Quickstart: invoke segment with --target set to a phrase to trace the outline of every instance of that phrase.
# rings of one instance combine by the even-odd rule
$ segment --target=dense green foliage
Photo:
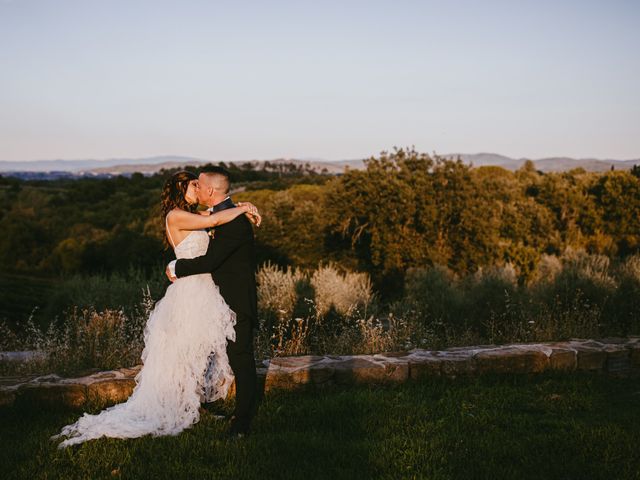
[[[346,269],[369,273],[376,293],[383,303],[397,301],[406,292],[406,274],[413,269],[445,268],[462,278],[490,267],[513,268],[519,287],[534,285],[544,256],[562,257],[569,250],[604,256],[616,265],[640,251],[640,170],[588,173],[581,169],[560,173],[539,173],[529,161],[515,173],[498,167],[473,168],[460,162],[399,148],[366,160],[366,170],[349,170],[338,177],[314,172],[308,168],[286,163],[238,166],[230,164],[235,199],[253,201],[264,214],[263,226],[256,230],[258,261],[315,270],[321,262],[332,261]],[[3,269],[0,316],[12,323],[25,318],[36,305],[47,322],[66,306],[92,301],[88,296],[95,295],[99,308],[132,305],[131,291],[137,294],[149,283],[155,299],[164,288],[163,267],[174,255],[165,248],[159,205],[161,186],[172,171],[163,171],[156,175],[74,180],[26,181],[0,177],[0,198],[5,208],[0,213],[0,257]],[[122,287],[104,289],[106,293],[96,292],[97,286],[112,283]],[[636,291],[632,281],[629,293]]]
[[[350,238],[361,268],[386,277],[401,276],[407,268],[438,264],[447,266],[457,273],[472,272],[483,266],[513,263],[521,283],[529,280],[542,254],[562,254],[568,246],[610,256],[626,256],[640,251],[640,179],[629,172],[614,171],[603,174],[588,173],[578,169],[569,172],[544,174],[535,170],[531,161],[514,173],[498,167],[472,168],[466,164],[418,153],[412,150],[399,150],[368,160],[366,170],[349,172],[333,184],[334,189],[329,196],[331,230],[342,232]]]
[[[640,252],[640,179],[631,172],[614,171],[603,174],[587,173],[579,169],[570,172],[544,174],[534,170],[530,162],[514,173],[498,167],[473,168],[460,162],[401,149],[367,160],[366,171],[353,170],[333,178],[281,164],[257,171],[254,167],[232,168],[234,186],[242,192],[235,197],[254,201],[265,214],[264,228],[257,232],[262,258],[299,266],[316,266],[319,260],[331,258],[350,262],[366,271],[386,276],[401,273],[408,267],[444,264],[456,272],[473,272],[483,266],[513,262],[523,282],[528,279],[542,253],[561,255],[567,246],[615,257]],[[172,172],[164,171],[148,178],[135,173],[131,178],[92,179],[27,182],[3,179],[0,191],[2,199],[0,257],[6,269],[14,271],[79,273],[125,271],[132,265],[149,268],[162,263],[162,224],[159,217],[159,198],[162,182]]]
[[[207,412],[195,426],[175,437],[93,440],[62,452],[48,439],[64,425],[77,420],[79,413],[0,409],[0,461],[5,479],[199,478],[288,479],[418,478],[451,479],[538,479],[543,478],[636,479],[640,473],[639,433],[640,405],[637,400],[640,379],[622,379],[590,374],[553,375],[549,373],[529,378],[508,376],[450,380],[444,378],[392,387],[365,387],[304,393],[270,392],[261,404],[253,424],[254,435],[233,443],[221,438],[225,424]],[[220,405],[216,413],[231,413],[232,403]]]
[[[132,266],[148,270],[165,263],[166,257],[172,255],[164,251],[163,226],[160,216],[160,196],[163,183],[175,170],[164,170],[149,178],[137,173],[130,177],[100,178],[83,178],[76,180],[36,181],[21,181],[11,178],[0,178],[0,199],[4,208],[0,213],[0,227],[3,232],[0,242],[0,257],[5,271],[30,273],[99,273],[126,272]],[[233,177],[234,187],[240,191],[257,188],[284,189],[298,183],[322,184],[329,178],[293,164],[266,164],[259,170],[249,163],[241,168],[233,164],[227,165]],[[186,166],[193,171],[197,169]]]

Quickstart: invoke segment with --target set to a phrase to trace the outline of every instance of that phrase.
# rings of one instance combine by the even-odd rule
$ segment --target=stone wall
[[[499,374],[535,374],[546,371],[590,371],[618,375],[634,375],[640,373],[640,336],[627,338],[611,338],[595,340],[576,339],[560,342],[458,347],[440,351],[432,351],[417,349],[406,352],[390,352],[371,355],[339,356],[331,355],[317,356],[278,357],[258,363],[258,377],[265,394],[274,390],[293,390],[303,388],[318,388],[328,385],[343,385],[389,383],[395,384],[437,376],[455,377],[464,375]],[[135,385],[135,377],[142,366],[96,373],[78,378],[63,378],[55,374],[31,378],[5,377],[0,380],[0,405],[29,405],[41,408],[82,408],[92,404],[104,406],[127,400]],[[235,393],[232,385],[229,397]]]

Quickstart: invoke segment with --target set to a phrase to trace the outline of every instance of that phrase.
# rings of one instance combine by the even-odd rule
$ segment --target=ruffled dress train
[[[63,427],[60,433],[50,438],[68,437],[57,446],[61,448],[100,437],[133,438],[149,434],[153,436],[175,435],[199,421],[199,409],[201,401],[212,401],[226,397],[233,378],[226,351],[228,340],[235,341],[236,316],[223,299],[210,274],[199,274],[178,279],[168,287],[164,297],[157,302],[147,321],[144,331],[144,347],[141,357],[143,365],[135,378],[136,384],[132,394],[127,401],[108,408],[95,415],[86,413],[74,423]],[[192,258],[205,254],[210,238],[204,230],[197,230],[190,233],[175,249],[177,258]]]

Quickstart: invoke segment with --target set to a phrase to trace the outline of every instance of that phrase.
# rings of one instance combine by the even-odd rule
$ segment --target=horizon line
[[[98,158],[93,157],[75,158],[61,158],[37,159],[15,160],[0,160],[0,163],[25,163],[48,162],[76,162],[85,161],[106,162],[120,160],[143,160],[168,158],[185,159],[185,164],[190,160],[201,162],[216,163],[233,163],[263,161],[284,160],[310,162],[326,162],[330,163],[337,162],[364,160],[379,157],[382,152],[375,155],[370,155],[362,157],[331,159],[316,157],[279,156],[267,158],[259,158],[232,160],[211,159],[179,154],[159,154],[144,156],[118,156]],[[476,152],[472,153],[456,152],[441,154],[434,152],[433,153],[417,151],[418,153],[441,157],[460,156],[492,155],[507,158],[511,160],[527,160],[536,161],[550,159],[565,159],[581,161],[589,160],[623,162],[636,161],[640,161],[640,155],[634,158],[621,159],[590,156],[584,157],[573,157],[565,155],[549,156],[536,158],[528,157],[513,157],[499,153],[491,152]],[[382,150],[387,153],[394,153],[390,150]]]

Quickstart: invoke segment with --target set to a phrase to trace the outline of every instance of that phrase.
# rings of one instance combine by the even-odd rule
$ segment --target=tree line
[[[365,170],[348,170],[340,176],[326,175],[298,165],[273,164],[266,167],[228,165],[236,192],[233,199],[253,201],[264,214],[263,226],[256,230],[259,260],[306,268],[331,260],[347,268],[370,273],[376,285],[385,285],[391,291],[400,289],[408,268],[441,264],[458,273],[469,273],[490,265],[514,264],[520,283],[528,282],[543,254],[561,255],[567,247],[620,258],[640,252],[640,169],[594,173],[579,169],[558,173],[542,173],[530,161],[514,172],[498,167],[473,167],[462,162],[406,149],[395,149],[367,159]],[[0,257],[7,271],[55,275],[62,274],[124,271],[133,265],[155,273],[173,255],[164,249],[159,205],[160,187],[172,170],[165,170],[151,177],[135,174],[128,178],[33,181],[0,178],[0,194],[5,208],[0,212]]]

